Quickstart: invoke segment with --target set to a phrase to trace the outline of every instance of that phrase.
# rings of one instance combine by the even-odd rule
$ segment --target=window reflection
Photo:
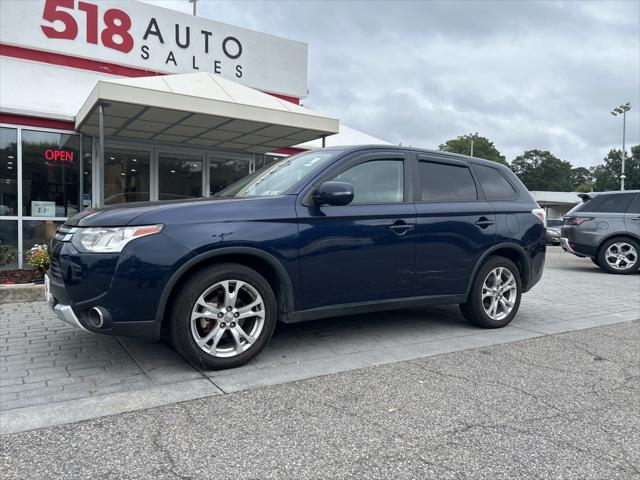
[[[246,177],[249,173],[249,162],[244,160],[232,159],[228,160],[222,159],[211,159],[209,164],[210,174],[210,195],[213,195],[230,185],[241,178]]]
[[[0,128],[0,216],[17,216],[17,129],[5,128]]]
[[[198,157],[179,157],[165,155],[161,155],[159,159],[159,200],[169,200],[198,197],[202,197],[202,160]]]
[[[27,216],[50,217],[66,217],[79,212],[79,136],[75,135],[27,130],[22,130],[22,166],[23,214]]]
[[[106,148],[105,152],[104,183],[104,205],[150,200],[150,166],[150,154],[144,151],[140,151]]]

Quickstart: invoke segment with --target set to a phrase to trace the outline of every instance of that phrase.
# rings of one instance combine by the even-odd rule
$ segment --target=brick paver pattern
[[[205,373],[196,371],[166,345],[159,343],[150,343],[83,332],[56,319],[44,302],[0,304],[0,410],[5,410],[131,390],[203,377]],[[455,306],[407,310],[332,319],[294,325],[281,325],[264,352],[246,366],[223,372],[205,374],[214,382],[225,376],[233,376],[249,370],[264,369],[265,375],[276,366],[316,361],[335,362],[355,352],[371,352],[372,364],[385,362],[376,362],[376,352],[424,342],[444,341],[479,335],[485,331],[468,326]],[[551,255],[541,283],[525,295],[518,315],[512,324],[513,328],[534,329],[540,325],[591,317],[625,313],[640,319],[640,274],[626,276],[605,274],[587,260],[576,259],[556,251]]]

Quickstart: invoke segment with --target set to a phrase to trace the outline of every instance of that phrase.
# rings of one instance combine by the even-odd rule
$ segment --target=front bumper
[[[161,321],[157,314],[159,300],[166,284],[180,258],[188,254],[187,250],[162,234],[158,234],[138,239],[127,246],[121,254],[102,254],[84,253],[77,250],[71,242],[54,238],[50,247],[50,266],[47,279],[47,300],[55,315],[65,322],[87,331],[118,336],[132,336],[153,340],[160,337]],[[94,326],[90,319],[90,311],[95,307],[104,312],[105,320],[100,326]]]
[[[58,303],[50,292],[49,288],[50,282],[49,276],[45,274],[45,295],[47,303],[52,312],[61,320],[73,326],[85,331],[90,332],[82,324],[77,317],[70,306]]]

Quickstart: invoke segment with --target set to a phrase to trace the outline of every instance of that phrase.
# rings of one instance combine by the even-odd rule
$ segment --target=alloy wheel
[[[517,297],[517,283],[513,273],[508,268],[502,267],[497,267],[489,272],[483,283],[482,290],[482,305],[485,312],[492,320],[500,321],[507,317],[512,311],[515,305]]]
[[[265,321],[265,307],[263,299],[257,290],[247,282],[232,279],[218,282],[208,288],[200,295],[193,308],[191,316],[191,334],[198,347],[208,354],[217,357],[229,358],[240,354],[252,347],[259,337],[263,329]]]
[[[610,245],[605,252],[605,259],[607,263],[612,269],[619,270],[627,270],[636,266],[638,259],[638,254],[634,246],[626,242],[617,242]]]

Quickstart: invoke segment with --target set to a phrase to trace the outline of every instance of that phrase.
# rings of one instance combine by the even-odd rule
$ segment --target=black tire
[[[598,257],[589,257],[592,262],[597,266],[600,267],[600,263],[598,259],[596,258]]]
[[[597,258],[599,267],[609,273],[626,275],[627,274],[632,274],[640,268],[640,246],[637,241],[624,237],[614,237],[604,242],[599,248]],[[626,262],[630,265],[628,267],[619,269],[612,266],[607,259],[608,248],[617,243],[629,246],[635,250],[635,260],[632,262]]]
[[[226,263],[212,266],[198,272],[186,280],[178,292],[171,306],[170,331],[171,342],[177,351],[199,368],[217,370],[236,367],[245,364],[259,354],[272,336],[277,320],[277,308],[274,293],[268,282],[260,274],[245,265]],[[264,309],[264,321],[261,329],[251,346],[245,337],[241,337],[247,350],[236,353],[229,357],[220,357],[206,352],[197,344],[192,331],[191,316],[197,301],[209,288],[226,280],[236,280],[245,283],[252,288],[260,295]],[[204,318],[196,320],[196,329],[209,328],[203,332],[202,337],[221,325],[230,330],[233,312],[229,312],[230,318],[224,323],[226,316],[221,319],[208,319]],[[218,345],[227,343],[231,349],[234,344],[234,336],[229,331],[222,334]],[[237,320],[238,324],[244,327],[248,326],[244,320]],[[258,318],[246,318],[247,322],[259,322]],[[209,294],[215,296],[218,289]],[[235,299],[234,306],[240,301]],[[205,347],[212,346],[207,343]],[[241,295],[247,295],[246,291]]]
[[[488,258],[479,270],[473,282],[467,302],[459,306],[465,318],[471,323],[483,328],[498,328],[503,327],[510,323],[517,313],[520,304],[522,292],[522,284],[519,270],[513,262],[506,258],[498,256],[493,256]],[[498,267],[502,267],[508,269],[514,277],[516,286],[515,301],[512,310],[504,318],[498,319],[494,319],[489,316],[485,310],[482,297],[483,285],[489,274]]]

